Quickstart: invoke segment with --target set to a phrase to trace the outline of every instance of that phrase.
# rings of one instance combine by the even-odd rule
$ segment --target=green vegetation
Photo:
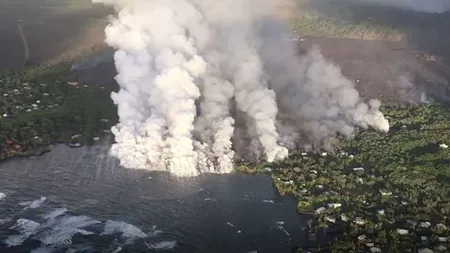
[[[291,194],[299,200],[298,207],[299,212],[312,214],[316,219],[309,233],[315,233],[319,227],[335,226],[343,230],[331,247],[331,252],[415,252],[422,248],[428,248],[436,252],[448,252],[449,244],[450,212],[450,151],[445,144],[450,144],[450,110],[436,105],[417,105],[413,106],[388,106],[384,109],[385,115],[390,118],[391,130],[387,135],[370,130],[360,131],[353,140],[341,140],[337,151],[333,154],[294,154],[286,161],[253,167],[241,165],[238,170],[251,172],[262,171],[267,172],[266,167],[275,168],[270,174],[278,191],[282,194]]]
[[[43,152],[41,148],[53,143],[64,142],[75,146],[92,143],[102,137],[117,119],[115,108],[110,97],[111,89],[101,86],[89,86],[77,82],[76,78],[70,73],[70,63],[62,63],[57,65],[48,67],[39,67],[18,72],[5,70],[0,73],[0,151],[0,159],[20,155],[33,154]]]
[[[32,8],[38,10],[48,10],[59,11],[78,10],[82,9],[91,8],[93,4],[91,0],[35,0],[30,6],[30,2],[24,1],[13,1],[9,3],[6,2],[5,4],[23,7],[28,8]]]
[[[445,144],[450,144],[450,110],[438,105],[390,106],[383,109],[391,124],[391,131],[386,134],[371,130],[359,131],[353,140],[339,140],[338,149],[333,153],[314,154],[298,153],[283,162],[253,166],[246,164],[239,166],[237,170],[254,173],[267,172],[266,167],[275,168],[270,173],[280,194],[291,194],[298,199],[298,211],[312,215],[314,219],[310,227],[310,234],[318,234],[319,228],[335,226],[342,230],[330,249],[334,252],[412,252],[422,248],[445,251],[449,247],[450,209],[450,151]],[[0,145],[1,149],[0,160],[12,156],[36,154],[49,144],[60,142],[71,144],[91,144],[108,135],[108,130],[117,120],[115,108],[110,98],[111,88],[100,86],[88,86],[78,82],[70,72],[70,63],[62,63],[54,66],[31,69],[18,72],[5,70],[0,73]]]
[[[398,41],[403,39],[404,35],[399,31],[383,25],[379,25],[374,23],[369,20],[365,20],[357,22],[351,22],[340,19],[322,15],[317,12],[311,11],[300,11],[291,22],[299,31],[304,36],[321,36],[333,38],[344,38],[370,40],[381,40]]]

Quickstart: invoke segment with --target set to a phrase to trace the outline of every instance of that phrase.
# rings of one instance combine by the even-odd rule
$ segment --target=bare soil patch
[[[107,21],[106,18],[111,11],[103,6],[89,5],[75,8],[70,6],[57,7],[51,8],[47,6],[39,6],[44,3],[39,0],[28,5],[25,1],[21,0],[13,3],[0,3],[0,31],[2,34],[2,39],[0,43],[0,68],[19,68],[30,65],[53,63],[66,59],[70,59],[92,48],[105,47],[103,30]],[[18,29],[19,21],[22,25],[22,29],[29,48],[30,59],[26,62],[24,46]]]
[[[450,67],[444,63],[443,59],[438,55],[432,55],[423,50],[416,48],[405,42],[395,42],[375,40],[373,41],[363,40],[316,37],[317,38],[307,38],[303,41],[299,41],[298,46],[300,53],[304,52],[314,45],[318,45],[324,55],[341,67],[344,75],[356,82],[356,87],[364,97],[376,97],[388,102],[403,102],[411,100],[421,100],[420,93],[424,93],[427,97],[439,100],[447,100],[448,95],[445,93],[450,79]]]

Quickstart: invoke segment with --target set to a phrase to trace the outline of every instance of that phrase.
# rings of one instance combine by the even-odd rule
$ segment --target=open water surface
[[[72,149],[63,145],[53,146],[51,152],[39,157],[10,159],[0,164],[0,252],[31,252],[35,253],[62,252],[74,253],[121,252],[234,253],[259,252],[276,253],[291,252],[292,246],[301,244],[305,237],[306,218],[296,212],[296,201],[291,197],[279,196],[272,185],[271,178],[265,174],[249,175],[238,173],[223,175],[204,175],[193,178],[177,178],[164,173],[125,169],[117,165],[117,161],[107,155],[108,146],[97,146]]]

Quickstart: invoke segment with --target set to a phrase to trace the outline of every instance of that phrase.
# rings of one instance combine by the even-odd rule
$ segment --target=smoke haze
[[[394,0],[396,1],[388,0],[346,0],[352,2],[365,3],[376,4],[411,10],[420,12],[439,13],[443,13],[450,10],[450,1],[446,0]]]
[[[219,1],[199,0],[93,0],[93,2],[113,5],[117,12],[106,29],[106,43],[117,50],[114,57],[118,74],[116,78],[121,90],[111,96],[118,108],[119,122],[112,130],[116,143],[112,146],[111,153],[120,159],[122,165],[131,168],[167,171],[180,176],[193,176],[203,172],[227,173],[232,170],[234,160],[238,158],[272,161],[287,158],[289,149],[332,149],[332,142],[338,134],[351,138],[356,127],[371,128],[385,132],[389,130],[388,122],[379,110],[380,104],[379,100],[362,101],[353,83],[342,75],[340,68],[323,57],[318,48],[314,48],[304,56],[298,56],[292,44],[281,39],[287,27],[276,15],[275,0],[223,0]]]

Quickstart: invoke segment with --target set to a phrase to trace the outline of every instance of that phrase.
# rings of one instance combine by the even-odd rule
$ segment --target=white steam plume
[[[313,144],[315,146],[328,148],[336,133],[351,138],[356,125],[365,128],[370,126],[380,131],[387,132],[390,125],[379,110],[381,103],[377,100],[371,100],[368,105],[363,102],[354,86],[353,82],[344,77],[339,67],[324,58],[317,47],[313,47],[307,54],[299,57],[295,57],[295,48],[285,44],[278,31],[284,27],[272,19],[270,22],[265,22],[261,31],[261,35],[265,40],[265,44],[261,54],[266,64],[265,68],[270,78],[271,86],[277,94],[280,111],[279,129],[283,129],[284,141],[288,141],[287,145],[292,146],[296,143],[305,144],[305,142],[292,141],[296,138],[308,139],[307,145]]]
[[[116,49],[115,62],[118,73],[116,79],[120,86],[120,91],[111,95],[118,108],[119,124],[112,128],[116,141],[110,152],[119,158],[124,167],[169,171],[180,176],[193,176],[203,172],[225,173],[232,170],[235,152],[241,157],[272,161],[288,157],[288,148],[312,145],[318,148],[331,148],[330,141],[338,134],[351,137],[355,126],[366,128],[370,126],[381,131],[388,131],[389,125],[379,110],[380,102],[374,99],[367,105],[361,99],[352,82],[343,77],[339,68],[325,59],[316,48],[307,55],[299,58],[280,36],[283,31],[274,29],[287,27],[275,18],[275,0],[223,0],[219,1],[199,0],[92,0],[96,2],[114,5],[118,13],[105,30],[107,43]]]

